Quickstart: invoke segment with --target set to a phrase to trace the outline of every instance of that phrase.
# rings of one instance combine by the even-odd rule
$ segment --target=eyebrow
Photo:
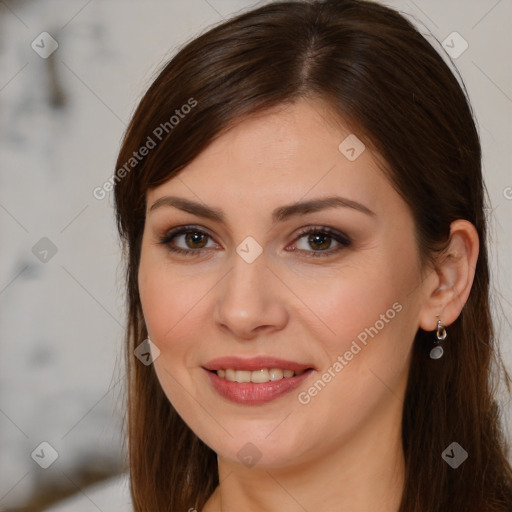
[[[371,216],[376,216],[375,212],[359,202],[338,196],[327,197],[298,202],[276,208],[272,213],[272,220],[273,224],[277,223],[298,215],[302,215],[318,211],[329,208],[343,207],[350,208]],[[174,207],[197,216],[202,217],[223,223],[225,223],[224,213],[221,209],[210,207],[200,203],[187,199],[174,196],[165,196],[154,202],[148,211],[151,212],[162,207]]]

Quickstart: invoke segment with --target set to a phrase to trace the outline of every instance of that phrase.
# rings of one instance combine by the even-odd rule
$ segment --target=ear
[[[459,219],[450,224],[450,239],[448,247],[440,255],[434,270],[424,284],[425,299],[420,311],[419,320],[419,327],[426,331],[436,330],[438,318],[446,326],[454,322],[458,317],[469,296],[474,278],[479,249],[479,240],[477,231],[473,224],[466,220]]]

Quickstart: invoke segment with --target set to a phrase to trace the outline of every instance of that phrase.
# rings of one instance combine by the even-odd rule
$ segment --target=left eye
[[[322,228],[311,228],[299,234],[297,241],[304,239],[304,242],[311,247],[319,249],[319,250],[310,251],[306,249],[299,249],[307,254],[308,257],[328,256],[338,252],[343,248],[351,245],[350,239],[345,235],[326,227]],[[334,239],[338,244],[338,248],[330,249],[331,244]]]

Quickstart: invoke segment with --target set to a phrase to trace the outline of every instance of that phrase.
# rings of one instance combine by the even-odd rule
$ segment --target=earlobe
[[[452,222],[450,228],[450,240],[446,249],[440,254],[436,264],[435,271],[438,277],[430,290],[426,289],[427,296],[420,312],[419,327],[427,331],[432,331],[436,329],[438,320],[441,319],[443,326],[448,326],[458,318],[469,296],[473,283],[479,250],[479,240],[477,231],[473,224],[466,220],[459,219]]]

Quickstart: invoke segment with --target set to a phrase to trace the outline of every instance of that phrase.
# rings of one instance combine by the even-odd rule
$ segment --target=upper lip
[[[297,362],[269,356],[261,356],[250,358],[246,358],[235,356],[228,356],[214,359],[206,363],[203,367],[208,370],[228,369],[252,371],[266,368],[270,369],[274,368],[285,369],[296,371],[301,371],[314,367],[310,364],[305,364]]]

